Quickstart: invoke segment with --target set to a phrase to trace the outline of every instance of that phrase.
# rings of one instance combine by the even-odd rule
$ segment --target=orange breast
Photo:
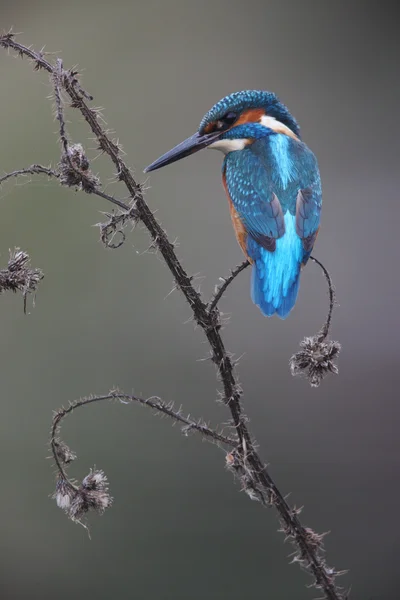
[[[243,223],[241,220],[239,215],[234,207],[233,203],[231,199],[227,188],[225,172],[223,174],[223,183],[227,196],[229,204],[231,218],[236,237],[237,240],[244,254],[248,260],[252,263],[252,259],[248,256],[247,251],[247,246],[246,242],[247,238],[247,233]]]

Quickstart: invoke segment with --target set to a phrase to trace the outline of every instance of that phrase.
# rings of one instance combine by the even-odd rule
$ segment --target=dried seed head
[[[24,299],[24,308],[26,308],[26,299],[28,294],[35,292],[40,281],[43,279],[44,275],[41,269],[33,269],[30,265],[30,258],[28,254],[16,247],[12,252],[10,249],[10,255],[7,268],[0,271],[0,293],[4,291],[22,292]]]
[[[60,476],[56,484],[56,489],[52,497],[56,500],[57,506],[68,513],[70,509],[72,502],[76,494],[76,491],[70,483],[61,476]]]
[[[58,506],[65,511],[68,516],[74,521],[82,523],[82,519],[91,509],[101,515],[112,503],[112,499],[108,491],[108,481],[103,471],[95,470],[91,469],[89,473],[83,480],[79,488],[73,485],[62,476],[59,477],[53,497],[56,501]]]
[[[108,481],[106,476],[102,470],[93,470],[91,469],[88,475],[83,479],[82,483],[82,487],[88,490],[101,491],[108,491]]]
[[[74,521],[80,521],[85,514],[92,510],[102,514],[106,508],[110,507],[112,503],[112,499],[108,492],[108,481],[103,471],[90,470],[89,474],[83,479],[82,483],[79,487],[76,494],[71,503],[69,515]]]
[[[80,144],[72,144],[67,147],[67,152],[63,154],[59,165],[60,177],[60,183],[69,187],[77,187],[89,193],[93,192],[99,185],[99,179],[90,171],[89,162],[84,152],[83,146]]]
[[[289,363],[292,375],[305,375],[310,383],[312,387],[318,387],[325,376],[329,373],[338,374],[338,368],[334,361],[337,357],[341,349],[340,343],[336,341],[330,341],[322,340],[319,335],[311,337],[306,337],[300,344],[301,350],[292,356]]]

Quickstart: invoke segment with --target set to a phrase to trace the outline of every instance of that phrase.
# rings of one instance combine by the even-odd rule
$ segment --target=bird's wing
[[[296,200],[296,231],[298,235],[302,240],[304,249],[306,253],[310,254],[319,230],[321,206],[322,199],[320,182],[318,176],[317,181],[315,181],[309,186],[299,189]]]
[[[227,191],[234,207],[243,223],[248,234],[258,243],[271,252],[275,249],[276,239],[281,237],[285,231],[284,217],[281,204],[277,196],[272,189],[272,183],[267,171],[259,156],[252,151],[246,150],[241,152],[232,153],[225,162],[224,175],[224,180]]]
[[[279,175],[279,169],[271,161],[271,157],[268,153],[268,147],[263,140],[258,140],[250,146],[251,151],[258,157],[272,183],[272,188],[279,198],[284,213],[288,210],[294,216],[297,235],[301,238],[305,252],[305,263],[310,254],[319,230],[322,199],[321,181],[316,157],[302,141],[290,139],[288,141],[287,153],[284,158],[286,183],[284,187]]]

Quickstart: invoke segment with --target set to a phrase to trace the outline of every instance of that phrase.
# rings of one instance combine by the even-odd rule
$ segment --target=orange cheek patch
[[[207,124],[204,130],[204,133],[207,134],[212,133],[215,129],[215,123],[213,122],[211,122]]]
[[[235,122],[234,126],[240,125],[245,123],[254,122],[259,122],[262,116],[265,116],[265,110],[261,108],[257,108],[255,109],[250,109],[246,110],[240,115],[239,119]]]

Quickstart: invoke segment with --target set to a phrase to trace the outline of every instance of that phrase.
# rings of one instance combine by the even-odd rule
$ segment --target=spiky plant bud
[[[306,337],[300,344],[301,350],[292,356],[289,363],[292,375],[294,376],[302,374],[306,376],[312,387],[318,387],[325,376],[329,373],[338,374],[338,368],[334,361],[337,357],[341,349],[340,343],[336,341],[328,341],[318,335],[310,337]]]
[[[53,499],[55,499],[58,507],[65,511],[66,511],[68,514],[73,500],[76,494],[76,492],[72,485],[65,479],[60,476],[57,481],[56,485],[56,489],[53,495]]]
[[[112,499],[108,491],[108,481],[103,471],[94,470],[90,470],[89,474],[84,478],[73,499],[70,506],[69,515],[74,521],[80,521],[85,514],[92,510],[100,514],[104,512],[106,508],[110,507],[112,503]]]
[[[6,269],[0,271],[0,293],[4,291],[22,292],[24,299],[24,310],[26,310],[26,299],[28,294],[36,292],[39,282],[43,279],[44,275],[41,269],[30,267],[30,258],[28,254],[18,248],[16,248],[10,252],[8,264]]]
[[[99,514],[103,514],[106,508],[110,507],[113,500],[108,491],[108,481],[103,471],[99,470],[91,469],[89,473],[78,487],[73,484],[62,476],[59,477],[53,497],[59,507],[66,512],[70,519],[83,525],[82,518],[91,510],[95,511]]]

